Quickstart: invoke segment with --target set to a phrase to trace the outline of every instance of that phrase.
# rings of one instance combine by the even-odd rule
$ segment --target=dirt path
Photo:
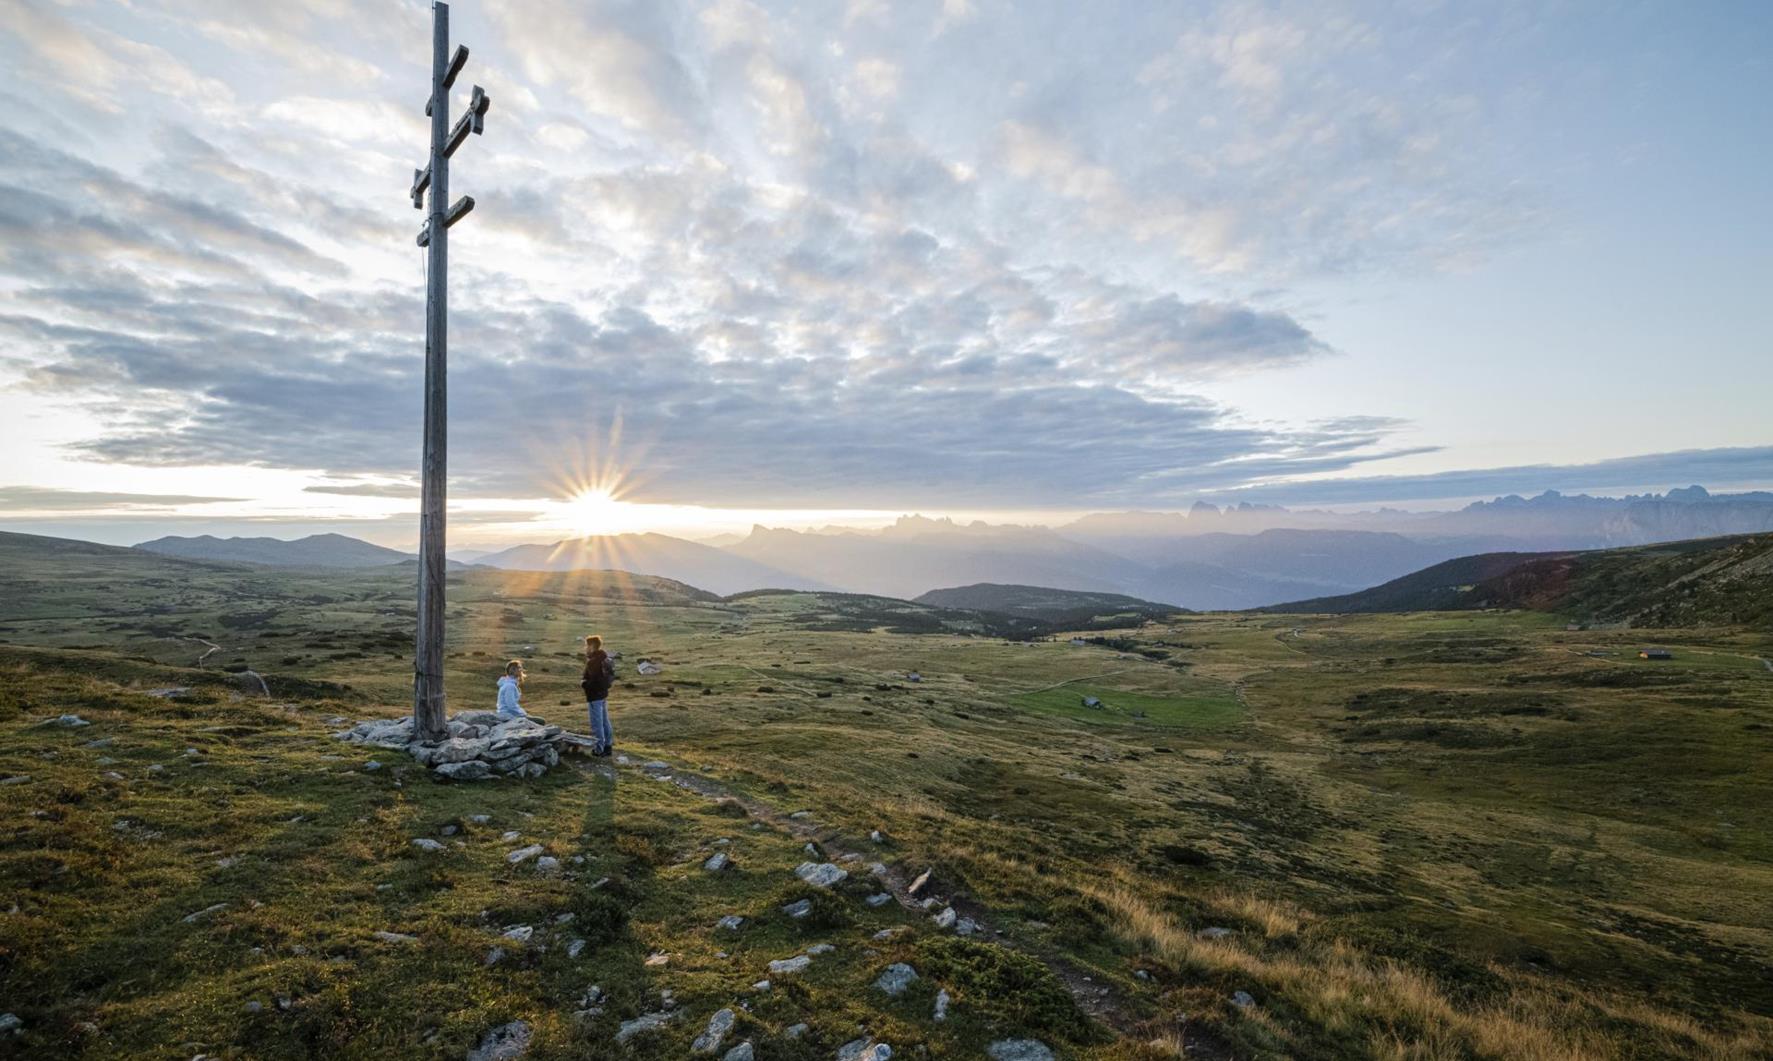
[[[187,637],[183,640],[193,641],[207,646],[207,650],[197,658],[194,665],[200,669],[203,665],[205,660],[212,654],[221,650],[221,646],[209,641],[200,638],[192,637]]]

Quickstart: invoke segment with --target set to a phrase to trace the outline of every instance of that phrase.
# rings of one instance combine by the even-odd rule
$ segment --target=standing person
[[[586,660],[581,683],[587,702],[594,756],[608,756],[612,754],[613,736],[608,716],[607,699],[614,676],[613,661],[603,649],[601,636],[590,635],[585,638]]]
[[[521,660],[512,660],[507,664],[504,675],[499,679],[496,712],[500,719],[511,719],[528,717],[521,705],[521,688],[525,673]]]

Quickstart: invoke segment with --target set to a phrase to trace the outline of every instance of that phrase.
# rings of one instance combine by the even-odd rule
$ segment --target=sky
[[[472,49],[450,113],[480,84],[493,98],[485,129],[454,156],[451,188],[478,206],[450,235],[450,544],[493,544],[597,531],[715,532],[751,525],[870,524],[907,511],[1023,521],[1096,510],[1186,508],[1192,501],[1440,506],[1495,494],[1773,486],[1773,355],[1764,305],[1773,275],[1773,5],[1717,2],[1092,3],[457,0],[451,39]],[[416,1],[0,0],[0,430],[0,525],[123,543],[169,533],[349,533],[395,545],[415,542],[423,362],[424,259],[408,187],[426,151],[431,9]]]

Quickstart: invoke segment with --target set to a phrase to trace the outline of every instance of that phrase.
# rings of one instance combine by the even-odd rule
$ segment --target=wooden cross
[[[410,195],[415,209],[425,209],[429,192],[429,213],[417,242],[428,251],[425,390],[417,624],[414,670],[414,730],[417,739],[435,741],[445,736],[446,718],[443,666],[444,655],[447,410],[447,231],[474,208],[474,200],[466,195],[448,206],[449,160],[469,134],[481,134],[491,99],[479,85],[473,87],[471,102],[452,130],[448,121],[448,93],[468,60],[468,49],[461,45],[449,53],[448,6],[443,0],[433,0],[432,91],[424,109],[431,122],[430,159],[425,169],[415,170]]]

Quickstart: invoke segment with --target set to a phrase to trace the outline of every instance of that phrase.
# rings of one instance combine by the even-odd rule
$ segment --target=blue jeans
[[[607,751],[613,744],[613,735],[608,717],[607,700],[588,701],[588,710],[591,735],[596,751]]]

